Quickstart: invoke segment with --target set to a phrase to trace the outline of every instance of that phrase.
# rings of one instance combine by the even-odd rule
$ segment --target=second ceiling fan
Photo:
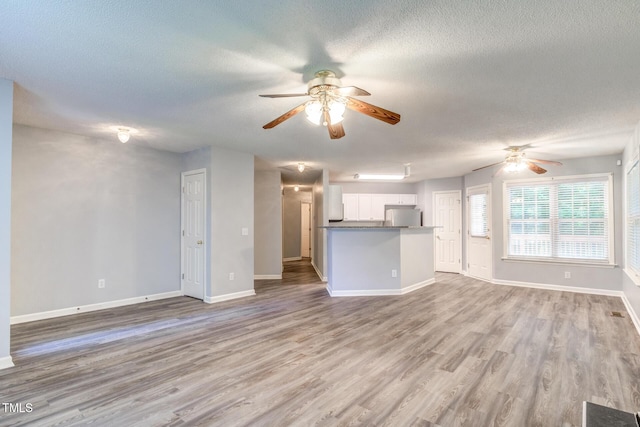
[[[537,164],[539,163],[558,166],[562,166],[562,162],[547,160],[525,158],[524,150],[530,146],[526,145],[524,146],[511,146],[505,149],[508,153],[503,161],[495,163],[472,170],[476,171],[501,164],[504,165],[495,173],[497,175],[504,171],[509,172],[517,172],[528,168],[529,169],[537,174],[543,174],[548,171]]]
[[[262,127],[266,129],[270,129],[299,113],[305,110],[308,120],[315,124],[321,124],[327,127],[331,139],[338,139],[346,135],[342,124],[343,114],[346,108],[362,113],[379,120],[394,125],[400,121],[400,114],[376,106],[354,98],[352,96],[370,96],[369,92],[354,86],[343,86],[334,72],[327,70],[315,72],[315,77],[308,84],[308,93],[259,95],[263,97],[275,98],[308,96],[313,98],[297,106]]]

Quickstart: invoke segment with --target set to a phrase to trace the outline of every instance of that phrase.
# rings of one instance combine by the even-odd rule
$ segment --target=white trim
[[[463,214],[462,207],[462,202],[463,198],[461,190],[446,190],[441,191],[432,191],[432,224],[437,225],[436,198],[435,196],[454,193],[458,196],[458,222],[456,225],[459,231],[459,240],[458,238],[459,251],[457,255],[459,256],[458,271],[452,272],[453,273],[460,273],[462,270],[462,242],[463,238],[462,229]],[[436,242],[435,243],[436,236],[436,232],[434,228],[433,235],[433,241],[434,249],[433,257],[434,267],[437,263]]]
[[[331,297],[336,297],[368,296],[393,296],[404,295],[431,284],[435,283],[435,277],[400,289],[384,289],[362,290],[333,290],[330,284],[325,287]]]
[[[199,169],[183,172],[181,174],[180,201],[181,212],[180,229],[180,290],[184,296],[184,236],[183,232],[185,228],[184,223],[184,182],[186,176],[203,174],[203,206],[204,214],[203,221],[204,228],[203,249],[204,253],[203,273],[202,296],[206,295],[207,262],[207,245],[208,237],[206,233],[207,231],[207,223],[208,209],[207,205],[208,201],[207,192],[207,177],[206,168]]]
[[[508,262],[517,262],[537,264],[543,265],[547,265],[552,264],[561,265],[603,268],[615,268],[619,266],[618,264],[602,263],[579,261],[572,262],[566,258],[542,258],[537,259],[529,258],[502,257],[501,260]]]
[[[254,280],[275,280],[282,279],[282,274],[277,274],[273,275],[254,275]]]
[[[318,268],[315,264],[313,260],[312,259],[311,264],[315,270],[318,276],[323,282],[327,282],[328,280],[328,278],[327,277],[322,275],[322,274]]]
[[[297,257],[291,257],[283,258],[283,262],[295,261],[299,261],[303,259],[302,258],[301,256]]]
[[[214,303],[226,301],[245,297],[252,296],[256,295],[255,290],[251,290],[238,292],[222,295],[210,297],[206,296],[204,302],[211,304]]]
[[[512,281],[510,280],[494,279],[490,282],[497,285],[502,285],[519,287],[523,287],[539,289],[579,293],[597,295],[621,297],[625,294],[621,291],[612,290],[589,288],[568,286],[528,282]]]
[[[13,316],[10,319],[10,325],[52,318],[105,309],[141,303],[150,301],[183,296],[182,291],[172,291],[170,292],[142,296],[119,300],[73,307],[23,315]]]
[[[631,305],[626,296],[627,295],[623,293],[623,294],[621,298],[630,317],[639,335],[640,335],[640,318]]]
[[[469,269],[469,256],[470,240],[472,237],[469,230],[470,218],[470,208],[469,197],[472,195],[483,194],[483,193],[487,195],[487,218],[488,236],[490,240],[489,251],[488,274],[489,278],[479,278],[474,276],[468,275],[468,270],[463,270],[465,275],[484,281],[490,281],[493,276],[493,265],[494,257],[493,252],[494,248],[493,239],[493,209],[492,182],[468,187],[465,188],[466,203],[464,212],[465,220],[466,235],[464,239],[465,243],[465,250],[464,252],[466,265]],[[482,190],[486,188],[486,192]]]
[[[0,358],[0,370],[8,368],[13,367],[15,366],[12,360],[12,358],[11,356],[7,356],[3,358]]]
[[[568,262],[566,258],[554,257],[530,257],[525,259],[509,255],[510,220],[509,211],[509,198],[507,194],[510,187],[522,185],[556,185],[555,182],[569,182],[596,181],[600,178],[606,178],[606,182],[608,194],[606,202],[608,211],[607,224],[607,230],[608,234],[607,243],[607,247],[608,251],[607,258],[601,265],[588,259],[576,259],[576,264],[590,264],[611,267],[615,267],[615,211],[613,180],[613,172],[602,173],[551,177],[543,177],[520,179],[504,180],[502,186],[502,196],[503,200],[502,207],[503,225],[502,260],[511,260],[522,261],[535,260],[542,263]],[[559,208],[557,200],[554,202],[550,202],[550,213]],[[553,243],[556,233],[550,228],[550,235]],[[549,222],[551,228],[552,222],[553,214],[550,215]]]

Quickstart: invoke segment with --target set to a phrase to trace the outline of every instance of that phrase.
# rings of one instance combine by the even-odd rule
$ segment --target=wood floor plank
[[[496,285],[453,274],[438,274],[435,284],[402,296],[331,298],[307,260],[286,263],[282,280],[256,281],[256,296],[209,305],[190,298],[176,298],[12,326],[12,355],[16,366],[0,371],[0,402],[33,403],[32,413],[0,412],[0,426],[98,425],[161,426],[327,425],[411,425],[431,427],[469,426],[579,426],[583,399],[629,411],[640,410],[640,339],[620,298]],[[611,311],[622,311],[624,318],[612,318]]]

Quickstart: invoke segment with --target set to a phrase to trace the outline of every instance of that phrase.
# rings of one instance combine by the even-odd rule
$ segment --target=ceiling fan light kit
[[[127,128],[119,128],[117,134],[117,136],[120,142],[125,143],[129,141],[130,137],[130,130]]]
[[[503,172],[513,173],[522,171],[528,168],[536,174],[543,174],[548,171],[537,164],[539,163],[557,166],[562,166],[562,162],[538,159],[526,159],[525,154],[523,150],[530,146],[526,145],[527,146],[511,146],[505,149],[508,153],[503,161],[484,166],[473,170],[474,172],[483,169],[502,164],[503,166],[494,174],[497,175]]]
[[[343,115],[347,108],[364,114],[392,125],[400,122],[400,115],[390,111],[356,99],[351,96],[370,96],[369,92],[354,86],[342,86],[341,82],[331,70],[322,70],[315,73],[315,77],[308,83],[308,92],[303,94],[275,94],[258,96],[273,98],[310,96],[312,99],[294,108],[263,126],[264,129],[270,129],[299,113],[304,110],[308,120],[317,125],[321,124],[327,127],[331,139],[339,139],[346,135],[342,126]]]

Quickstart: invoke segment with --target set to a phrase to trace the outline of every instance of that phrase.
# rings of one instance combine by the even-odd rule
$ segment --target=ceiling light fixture
[[[395,174],[355,174],[353,179],[364,180],[401,180],[405,178],[405,175]]]
[[[314,124],[326,126],[330,124],[334,125],[343,121],[343,117],[346,107],[346,101],[339,97],[330,97],[324,93],[317,99],[307,102],[305,108],[305,112],[309,121]]]
[[[528,167],[527,163],[524,159],[524,153],[515,153],[510,155],[505,159],[505,163],[504,170],[506,172],[518,172],[522,171]]]
[[[294,191],[297,192],[299,191],[299,186],[297,185],[294,186]]]
[[[120,142],[125,143],[129,141],[130,137],[130,130],[127,128],[119,128],[117,134],[118,138]]]
[[[305,169],[305,164],[301,162],[299,163],[298,164],[297,168],[300,173],[303,173]]]

